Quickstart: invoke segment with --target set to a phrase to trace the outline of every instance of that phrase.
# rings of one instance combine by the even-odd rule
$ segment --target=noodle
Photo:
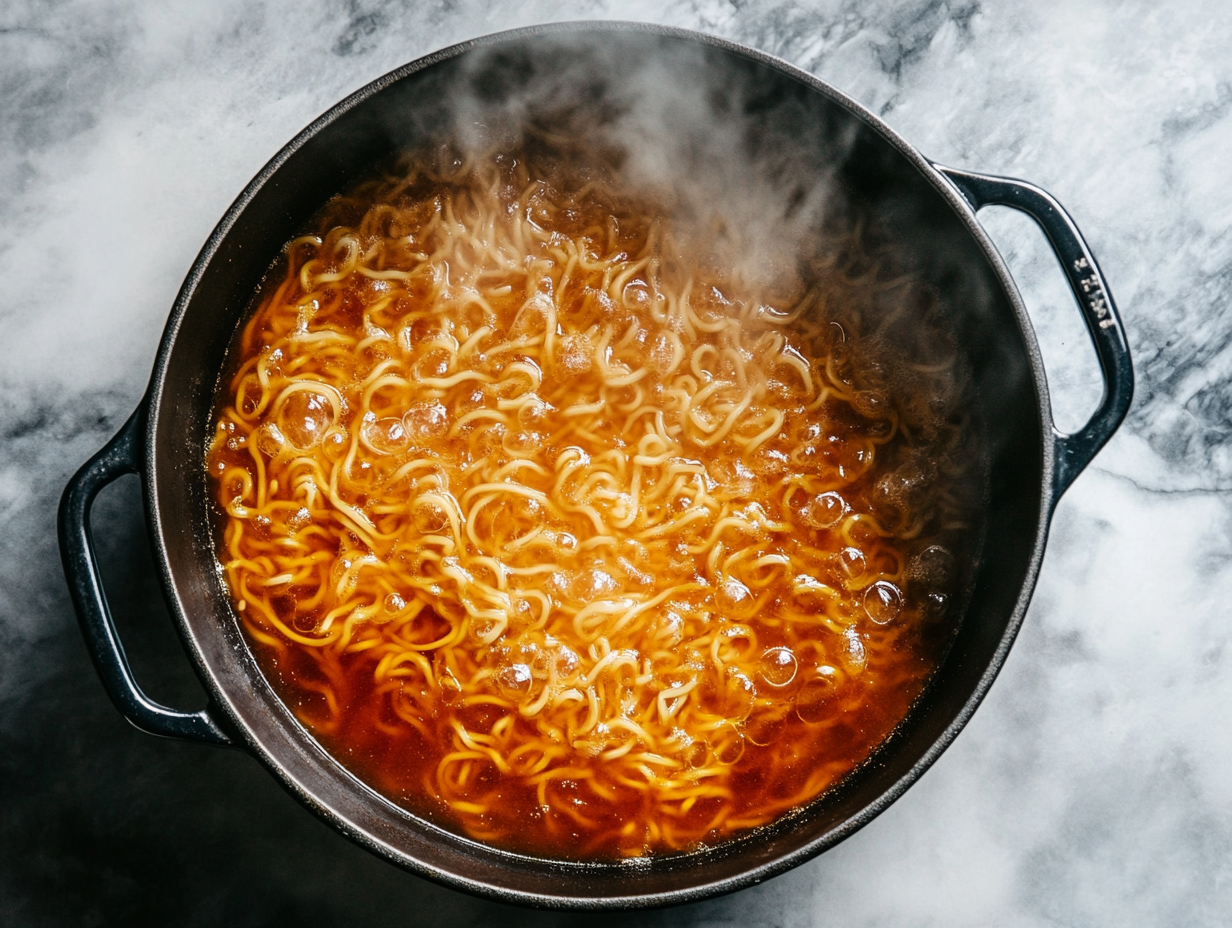
[[[310,233],[286,245],[286,265],[238,336],[232,374],[222,390],[207,462],[221,511],[220,559],[239,617],[265,670],[298,716],[335,755],[392,799],[482,841],[557,857],[610,857],[685,850],[765,824],[815,798],[860,764],[907,714],[953,632],[944,603],[956,591],[955,555],[971,532],[962,490],[960,379],[945,340],[933,333],[921,360],[866,331],[887,291],[906,306],[912,285],[886,281],[852,236],[836,241],[806,279],[762,289],[644,202],[548,153],[433,170],[418,160],[331,203]]]

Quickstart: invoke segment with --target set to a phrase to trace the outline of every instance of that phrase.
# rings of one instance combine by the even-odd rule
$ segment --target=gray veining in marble
[[[951,165],[1029,178],[1059,196],[1083,227],[1122,307],[1140,379],[1128,423],[1061,502],[1036,596],[1021,637],[988,700],[942,760],[886,814],[835,850],[777,880],[721,900],[639,917],[650,925],[899,926],[1223,925],[1232,920],[1232,649],[1228,649],[1232,587],[1232,172],[1232,6],[1221,2],[845,0],[806,2],[405,2],[25,3],[0,3],[0,714],[0,923],[6,925],[617,925],[633,919],[524,912],[460,896],[404,874],[352,846],[300,808],[244,755],[155,740],[130,729],[107,702],[78,637],[54,545],[54,505],[70,473],[112,435],[140,398],[167,311],[192,258],[231,199],[283,142],[339,98],[399,64],[464,38],[538,21],[615,17],[668,23],[723,35],[788,59],[862,100],[929,156]],[[187,706],[202,698],[162,607],[150,564],[134,481],[105,492],[95,519],[114,603],[139,675],[155,698]],[[1028,220],[996,210],[982,214],[1019,281],[1040,333],[1061,425],[1079,425],[1100,394],[1094,357],[1054,262]]]

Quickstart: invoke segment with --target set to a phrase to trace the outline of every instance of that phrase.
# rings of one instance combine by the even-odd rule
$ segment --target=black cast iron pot
[[[859,104],[805,72],[756,51],[675,29],[608,23],[529,28],[459,45],[407,65],[360,90],[306,128],[256,176],[224,216],[193,265],[172,310],[144,400],[115,438],[74,476],[63,497],[58,526],[64,565],[86,643],[110,697],[136,727],[154,734],[240,748],[255,756],[307,807],[371,852],[443,884],[509,902],[564,908],[640,907],[698,900],[759,882],[819,854],[866,824],[905,791],[954,739],[993,683],[1022,621],[1041,563],[1050,517],[1058,498],[1117,428],[1131,403],[1132,371],[1124,332],[1099,268],[1074,224],[1051,196],[1028,183],[943,168],[928,161]],[[556,72],[576,75],[579,61],[587,64],[580,99],[594,112],[650,62],[702,77],[714,106],[747,121],[747,133],[768,149],[793,145],[815,164],[895,236],[895,247],[947,304],[953,331],[974,380],[972,420],[983,430],[986,461],[985,529],[960,630],[946,661],[903,725],[862,768],[806,809],[761,832],[707,851],[653,859],[638,865],[553,863],[495,850],[439,829],[384,800],[334,761],[296,721],[263,678],[238,626],[217,568],[204,459],[215,392],[229,343],[272,258],[314,212],[390,153],[417,143],[446,120],[463,96],[497,108],[514,105],[513,89]],[[99,489],[122,474],[141,474],[148,525],[168,604],[211,701],[201,712],[178,712],[150,701],[132,676],[105,599],[91,543],[88,514]],[[1042,227],[1069,281],[1095,345],[1105,381],[1104,397],[1090,422],[1076,434],[1061,434],[1052,423],[1043,366],[1022,301],[998,254],[975,217],[989,203],[1021,209]]]

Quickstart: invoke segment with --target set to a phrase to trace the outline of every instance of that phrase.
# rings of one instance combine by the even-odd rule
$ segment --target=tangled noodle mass
[[[598,174],[509,156],[430,169],[417,160],[330,203],[314,229],[286,246],[285,275],[271,283],[238,339],[215,417],[208,464],[221,514],[219,556],[234,604],[266,673],[304,724],[346,765],[396,801],[479,840],[550,856],[601,858],[686,850],[766,823],[816,797],[864,760],[904,717],[943,652],[963,537],[960,383],[947,342],[933,335],[913,359],[876,331],[875,322],[928,303],[910,281],[886,280],[852,235],[830,246],[807,281],[755,289],[715,247],[704,248]]]

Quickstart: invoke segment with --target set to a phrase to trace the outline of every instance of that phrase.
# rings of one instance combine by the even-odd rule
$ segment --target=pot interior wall
[[[867,821],[894,797],[884,795],[942,740],[1002,658],[1024,602],[1040,523],[1044,439],[1030,353],[1020,322],[990,261],[968,226],[911,159],[871,126],[821,91],[765,62],[694,39],[650,31],[595,28],[519,36],[476,47],[394,78],[319,124],[316,131],[257,178],[211,239],[182,291],[160,353],[152,390],[148,486],[151,516],[176,614],[207,683],[269,764],[305,802],[373,850],[457,885],[525,902],[525,893],[604,900],[669,892],[676,901],[706,894],[764,864],[769,873],[806,847],[815,852]],[[239,632],[216,567],[204,458],[216,385],[234,331],[270,263],[313,213],[391,153],[457,128],[459,112],[489,120],[489,133],[525,115],[528,100],[550,100],[560,118],[611,127],[632,100],[669,111],[676,88],[688,84],[687,100],[733,128],[732,144],[744,145],[770,172],[823,174],[847,202],[867,207],[896,242],[904,261],[941,294],[974,380],[972,422],[982,433],[987,463],[985,537],[965,620],[944,668],[906,725],[869,764],[826,799],[765,833],[687,860],[664,858],[639,867],[544,864],[481,848],[410,817],[359,784],[310,740],[266,685]],[[676,83],[652,89],[665,72]],[[555,85],[557,99],[541,96]]]

